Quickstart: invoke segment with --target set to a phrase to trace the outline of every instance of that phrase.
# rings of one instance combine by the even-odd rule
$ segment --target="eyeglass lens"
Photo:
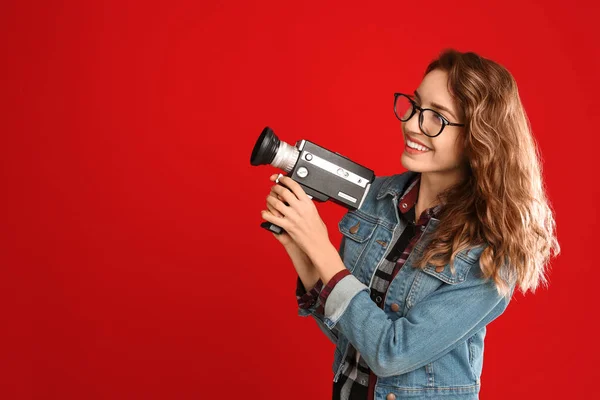
[[[438,114],[430,110],[425,110],[418,116],[421,129],[429,136],[436,136],[443,128],[443,123]],[[410,100],[404,96],[397,96],[395,106],[396,116],[403,122],[407,121],[413,113],[413,106]]]

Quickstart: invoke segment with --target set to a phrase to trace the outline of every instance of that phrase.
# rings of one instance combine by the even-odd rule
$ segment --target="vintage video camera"
[[[322,202],[330,200],[349,209],[359,209],[364,200],[375,177],[374,171],[354,162],[341,154],[333,152],[307,140],[300,140],[293,146],[279,140],[271,128],[267,126],[262,131],[252,151],[250,162],[253,166],[265,165],[269,164],[286,172],[290,178],[297,182],[311,199]],[[284,229],[265,220],[260,226],[275,233],[281,233]],[[279,184],[279,176],[276,182]]]

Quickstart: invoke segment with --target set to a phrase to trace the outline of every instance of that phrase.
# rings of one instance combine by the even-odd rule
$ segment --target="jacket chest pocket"
[[[359,216],[350,211],[343,216],[338,225],[339,231],[343,234],[339,252],[345,265],[351,272],[364,260],[374,232],[377,227],[376,223]]]
[[[470,256],[466,256],[459,252],[454,260],[454,274],[450,269],[450,265],[446,264],[443,269],[435,267],[429,264],[422,270],[418,272],[411,286],[407,296],[406,303],[407,311],[422,299],[431,294],[441,286],[445,284],[454,285],[464,281],[471,268],[475,263],[477,259]]]

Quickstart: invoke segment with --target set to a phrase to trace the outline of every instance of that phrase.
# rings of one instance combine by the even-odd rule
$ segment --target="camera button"
[[[305,178],[308,174],[308,170],[304,167],[302,167],[297,170],[297,175],[302,178]]]

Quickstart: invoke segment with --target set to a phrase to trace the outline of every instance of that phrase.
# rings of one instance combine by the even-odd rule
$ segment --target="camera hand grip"
[[[270,231],[277,234],[282,234],[280,233],[285,232],[284,229],[277,225],[267,221],[264,222],[260,224],[261,227]]]

